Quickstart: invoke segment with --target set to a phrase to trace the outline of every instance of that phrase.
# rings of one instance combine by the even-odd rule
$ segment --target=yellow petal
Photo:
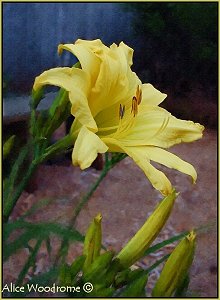
[[[105,153],[108,149],[108,148],[102,140],[95,134],[89,130],[84,126],[83,126],[80,131],[74,146],[72,157],[73,165],[77,166],[79,165],[81,169],[84,169],[89,167],[95,159],[96,158],[98,153]]]
[[[152,84],[143,84],[142,87],[142,103],[145,105],[154,105],[156,106],[160,104],[167,96],[166,94],[162,93],[151,85]]]
[[[144,172],[147,177],[155,189],[159,190],[162,194],[166,196],[170,194],[172,191],[172,187],[170,182],[163,172],[159,171],[155,167],[151,165],[149,159],[147,158],[146,151],[145,147],[140,147],[136,146],[138,147],[128,147],[124,148],[125,152],[131,157]]]
[[[77,45],[83,45],[83,46],[88,48],[92,50],[94,53],[98,52],[103,49],[105,50],[109,48],[108,47],[104,45],[100,39],[91,40],[87,40],[79,39],[74,43]]]
[[[109,147],[109,151],[116,152],[123,152],[127,153],[144,172],[147,177],[155,189],[159,190],[162,194],[166,196],[170,194],[172,191],[172,187],[170,182],[163,172],[160,171],[150,164],[150,161],[147,155],[146,147],[142,146],[130,147],[126,147],[119,141],[115,139],[111,138],[103,138],[103,142]]]
[[[165,148],[168,148],[176,144],[178,144],[184,142],[192,142],[202,138],[203,134],[204,126],[200,125],[199,123],[195,123],[191,121],[187,121],[179,119],[171,115],[170,116],[169,121],[168,123],[161,132],[150,139],[149,144]]]
[[[129,66],[131,66],[133,63],[133,56],[134,50],[126,45],[125,43],[121,42],[119,45],[123,50],[126,56]]]
[[[146,146],[146,153],[149,159],[161,164],[164,165],[169,168],[173,168],[192,177],[194,184],[197,178],[197,174],[196,171],[192,165],[185,161],[181,159],[177,156],[161,148],[148,146],[147,148]]]
[[[62,87],[68,91],[71,90],[71,87],[73,83],[73,79],[72,79],[75,73],[79,71],[80,70],[76,71],[76,69],[67,67],[57,67],[59,68],[54,68],[46,71],[44,72],[40,75],[35,78],[35,82],[34,83],[33,88],[35,91],[45,85],[53,85],[57,86]]]
[[[136,75],[136,74],[131,71],[124,49],[120,46],[112,45],[108,51],[103,51],[99,56],[101,60],[100,71],[96,82],[91,92],[90,97],[90,106],[93,112],[94,116],[112,106],[115,104],[119,105],[127,101],[131,101],[136,92],[137,86],[140,81]]]
[[[138,85],[142,85],[140,80],[135,73],[128,70],[126,77],[127,77],[127,83],[123,90],[121,90],[120,92],[120,87],[115,89],[115,94],[119,88],[120,93],[110,96],[116,101],[108,101],[108,103],[106,103],[106,108],[101,109],[101,111],[96,115],[95,119],[98,127],[111,127],[119,124],[119,110],[120,104],[125,106],[126,113],[124,114],[130,114],[131,110],[131,105],[133,96],[135,96],[136,90]]]
[[[127,134],[127,137],[123,139],[123,144],[127,146],[142,145],[151,145],[160,147],[164,148],[168,148],[176,144],[184,142],[191,142],[201,138],[204,127],[200,124],[189,121],[181,120],[174,117],[169,112],[164,109],[157,106],[140,105],[138,114],[136,118],[135,125],[131,128]]]
[[[63,50],[65,50],[69,51],[78,58],[79,61],[81,65],[81,67],[90,77],[92,87],[94,85],[98,75],[100,66],[100,60],[92,51],[89,47],[85,47],[83,44],[77,43],[79,44],[60,44],[58,47],[58,52],[61,54]]]
[[[71,112],[75,117],[80,119],[81,124],[85,125],[93,131],[95,132],[97,131],[97,127],[88,104],[87,96],[89,92],[90,86],[90,82],[87,74],[81,69],[64,67],[65,68],[56,68],[43,72],[40,76],[36,77],[33,88],[35,90],[39,89],[41,86],[50,84],[64,88],[65,90],[69,92],[69,98],[72,104]]]

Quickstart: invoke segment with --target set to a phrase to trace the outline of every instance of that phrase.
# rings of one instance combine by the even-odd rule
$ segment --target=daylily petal
[[[96,121],[98,127],[111,127],[119,124],[119,110],[120,104],[125,106],[126,115],[131,113],[131,107],[132,99],[135,94],[138,85],[142,85],[140,80],[134,72],[128,72],[127,75],[127,80],[128,80],[126,89],[124,89],[124,93],[119,94],[114,96],[116,100],[115,103],[114,103],[110,101],[107,107],[102,109],[95,117]]]
[[[98,153],[105,153],[108,149],[108,148],[102,140],[95,134],[89,130],[84,126],[83,126],[80,131],[76,141],[74,147],[72,155],[72,159],[73,165],[77,166],[79,165],[81,169],[84,169],[89,167],[95,159],[96,158]]]
[[[78,43],[79,44],[60,44],[58,47],[58,51],[60,55],[64,49],[65,50],[70,51],[73,55],[77,57],[80,63],[82,68],[90,77],[92,87],[95,83],[99,72],[100,64],[100,60],[94,52],[88,47],[86,47],[82,44]]]
[[[83,46],[88,48],[92,50],[95,53],[99,52],[102,49],[107,51],[109,48],[103,44],[101,40],[100,39],[90,40],[77,39],[75,43],[75,44],[79,45],[83,45]]]
[[[131,66],[133,63],[133,55],[134,51],[133,49],[129,47],[125,44],[122,42],[118,45],[123,49],[123,50],[126,56],[129,66]]]
[[[176,156],[176,155],[158,147],[149,146],[144,149],[146,149],[146,153],[149,159],[161,164],[169,168],[173,168],[192,177],[194,184],[197,178],[197,174],[196,171],[192,165]]]
[[[76,118],[80,120],[81,124],[85,125],[89,128],[95,132],[97,129],[96,123],[93,117],[90,109],[88,103],[87,98],[89,91],[90,87],[90,83],[88,75],[82,69],[64,67],[62,68],[56,68],[43,72],[40,76],[36,77],[33,88],[35,90],[39,89],[42,85],[53,85],[58,86],[63,88],[69,92],[69,98],[72,104],[71,112]]]
[[[160,104],[167,96],[166,94],[162,93],[151,85],[151,84],[147,83],[149,84],[143,84],[142,87],[142,104],[145,105],[152,105],[156,106]]]
[[[118,141],[112,138],[103,138],[103,140],[109,147],[109,151],[116,152],[123,152],[127,153],[144,172],[147,177],[155,189],[159,190],[163,195],[167,195],[171,193],[172,191],[172,186],[170,182],[163,172],[160,171],[150,164],[150,159],[148,158],[147,151],[147,147],[135,146],[137,147],[126,147]]]
[[[124,149],[125,151],[136,163],[144,172],[147,177],[155,189],[159,190],[163,195],[167,195],[171,193],[172,191],[172,187],[170,182],[163,172],[159,171],[155,167],[151,165],[149,160],[147,157],[147,152],[145,148],[146,147],[125,147]]]
[[[171,115],[170,116],[169,121],[168,123],[161,132],[150,139],[148,144],[151,145],[160,146],[158,147],[168,148],[174,145],[179,144],[183,142],[187,143],[188,142],[192,142],[202,138],[203,134],[204,126],[200,125],[199,123],[195,123],[191,121],[187,121],[179,119]]]
[[[176,144],[183,142],[191,142],[201,138],[204,127],[200,124],[189,121],[181,120],[174,117],[169,112],[164,109],[157,106],[151,106],[143,105],[139,107],[139,112],[135,121],[135,125],[128,131],[122,142],[125,146],[144,145],[151,145],[160,147],[164,148],[168,148]]]
[[[127,58],[122,47],[117,47],[116,45],[112,45],[110,51],[103,51],[99,56],[102,61],[100,67],[100,72],[95,85],[92,90],[90,96],[90,106],[94,116],[95,116],[100,112],[117,103],[118,105],[122,102],[131,101],[135,93],[137,86],[140,82],[139,78],[131,70],[128,63]]]

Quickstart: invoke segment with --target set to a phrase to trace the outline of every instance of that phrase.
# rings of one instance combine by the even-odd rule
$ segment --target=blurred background
[[[3,3],[3,66],[4,96],[16,95],[30,93],[34,78],[46,69],[58,66],[70,65],[75,62],[73,56],[67,52],[60,57],[57,53],[57,44],[62,43],[72,43],[77,39],[94,39],[99,38],[108,45],[123,41],[134,49],[134,64],[133,69],[144,82],[150,82],[169,95],[165,105],[179,116],[190,118],[192,114],[191,109],[196,110],[195,120],[211,127],[216,127],[217,123],[217,42],[218,2],[195,3],[155,3],[147,2],[145,3]]]
[[[217,211],[217,129],[218,112],[217,97],[218,53],[218,2],[213,2],[107,3],[2,3],[3,14],[3,136],[12,131],[22,139],[28,134],[27,111],[29,97],[35,77],[45,70],[53,67],[72,65],[76,61],[70,53],[64,52],[60,58],[57,53],[58,43],[72,43],[79,38],[84,39],[100,39],[107,45],[123,41],[134,49],[134,64],[132,68],[144,82],[150,82],[161,91],[169,95],[162,105],[179,118],[190,119],[206,126],[204,138],[190,145],[184,144],[173,147],[171,151],[194,165],[198,173],[197,185],[191,185],[187,177],[176,171],[160,167],[166,174],[180,193],[172,216],[160,239],[164,239],[173,234],[209,223],[216,219]],[[127,157],[115,168],[110,173],[101,185],[79,217],[78,228],[84,233],[92,217],[101,211],[103,215],[104,244],[117,250],[139,229],[160,198],[157,192],[150,185],[142,171]],[[91,168],[84,171],[72,167],[71,162],[66,163],[60,162],[40,166],[30,184],[17,203],[12,219],[19,217],[34,203],[45,197],[52,199],[52,204],[35,215],[30,221],[37,222],[54,218],[62,222],[68,222],[73,206],[97,178],[99,171]],[[199,235],[195,262],[192,269],[192,277],[190,287],[191,297],[217,297],[217,236],[216,228],[210,232]],[[10,260],[4,267],[5,280],[14,281],[27,254],[22,252]],[[42,249],[38,263],[39,272],[45,269],[47,263]],[[78,248],[69,254],[70,261],[82,248]],[[129,190],[132,181],[132,194]],[[151,276],[157,277],[159,271]],[[58,132],[57,137],[64,133]],[[56,243],[52,246],[56,249]]]

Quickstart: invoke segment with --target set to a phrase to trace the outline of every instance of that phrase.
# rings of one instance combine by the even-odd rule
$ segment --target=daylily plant
[[[154,187],[164,195],[172,193],[172,187],[170,182],[163,172],[156,169],[150,162],[153,161],[178,170],[183,173],[190,175],[195,183],[197,175],[193,166],[165,149],[182,142],[192,142],[202,137],[203,126],[194,122],[177,119],[158,105],[168,96],[156,89],[150,84],[143,84],[136,74],[131,69],[133,54],[133,50],[122,42],[118,46],[114,43],[109,47],[105,46],[100,40],[87,41],[78,39],[75,44],[64,44],[58,46],[58,51],[61,55],[63,50],[71,51],[78,59],[82,68],[70,67],[64,67],[54,68],[44,72],[36,78],[33,89],[37,91],[43,86],[48,84],[58,86],[65,89],[68,93],[72,105],[71,112],[75,119],[71,129],[71,133],[75,143],[72,155],[73,164],[78,165],[83,169],[88,168],[95,159],[98,153],[117,152],[127,153],[139,166],[144,172]]]

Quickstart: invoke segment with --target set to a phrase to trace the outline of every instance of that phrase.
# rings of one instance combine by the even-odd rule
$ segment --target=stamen
[[[125,105],[122,106],[120,103],[119,112],[119,119],[122,119],[125,113]]]
[[[140,105],[142,98],[142,91],[139,85],[138,86],[136,92],[136,94],[137,104]]]
[[[138,111],[138,101],[135,95],[132,99],[132,103],[131,114],[132,112],[134,117],[137,115]]]
[[[138,111],[138,105],[140,105],[142,98],[142,91],[139,85],[138,84],[136,91],[136,95],[132,98],[132,102],[131,113],[133,113],[134,118],[137,115]]]

